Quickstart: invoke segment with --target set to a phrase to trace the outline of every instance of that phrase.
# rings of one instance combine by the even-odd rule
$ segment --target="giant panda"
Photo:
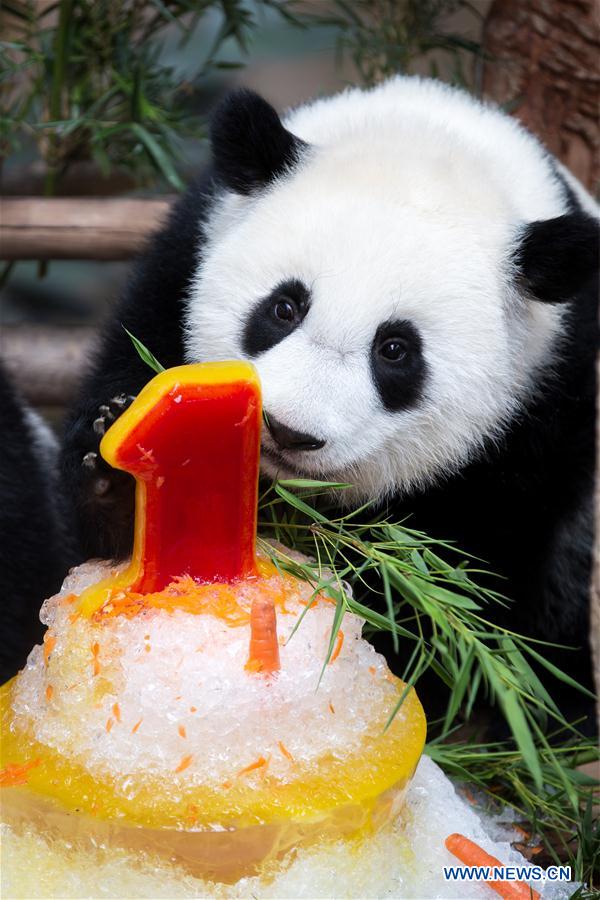
[[[63,480],[76,508],[82,556],[124,557],[131,549],[133,485],[128,475],[107,469],[97,452],[101,434],[149,378],[149,370],[136,356],[123,326],[145,343],[165,366],[210,359],[243,358],[253,361],[262,381],[267,424],[262,441],[262,473],[267,477],[303,476],[353,484],[339,502],[385,504],[392,516],[411,515],[411,525],[477,556],[501,580],[491,583],[513,601],[508,611],[493,613],[516,631],[579,648],[563,662],[572,676],[590,684],[587,607],[592,537],[592,488],[594,464],[594,360],[597,347],[598,208],[579,183],[519,124],[496,108],[432,80],[398,76],[370,90],[354,89],[301,106],[281,119],[267,101],[247,90],[237,90],[220,103],[211,121],[212,163],[208,172],[185,193],[134,269],[130,284],[104,331],[95,361],[68,424],[63,453]]]
[[[68,535],[65,514],[57,487],[59,444],[44,420],[23,400],[4,367],[0,364],[0,685],[12,677],[24,664],[33,644],[41,639],[44,629],[39,619],[39,610],[44,599],[57,591],[75,557]]]

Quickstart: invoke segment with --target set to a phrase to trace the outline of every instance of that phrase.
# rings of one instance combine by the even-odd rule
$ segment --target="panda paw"
[[[122,392],[97,408],[98,415],[92,421],[93,442],[97,449],[86,452],[82,458],[81,463],[87,477],[88,489],[93,498],[100,501],[118,502],[120,493],[118,489],[123,483],[123,473],[119,472],[108,465],[102,457],[99,451],[100,441],[108,429],[119,416],[128,408],[135,398]]]
[[[122,393],[112,398],[105,404],[98,406],[98,415],[93,422],[93,430],[96,435],[101,438],[105,432],[112,424],[129,406],[136,397]]]

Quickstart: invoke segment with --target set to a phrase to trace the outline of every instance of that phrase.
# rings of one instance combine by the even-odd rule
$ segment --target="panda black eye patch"
[[[426,365],[422,352],[422,339],[416,327],[408,320],[383,322],[378,328],[371,347],[370,361],[372,377],[385,408],[390,411],[398,411],[414,405],[420,397],[426,376]]]
[[[303,321],[308,311],[310,299],[309,291],[299,279],[291,279],[281,283],[264,299],[257,304],[245,322],[242,337],[242,346],[245,354],[251,358],[272,348],[295,330]]]

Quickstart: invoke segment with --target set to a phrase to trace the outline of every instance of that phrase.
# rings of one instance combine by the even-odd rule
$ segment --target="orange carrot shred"
[[[337,635],[336,644],[333,652],[329,661],[329,664],[333,663],[336,660],[340,653],[343,645],[344,639],[344,632],[340,629]]]
[[[112,711],[116,722],[120,723],[121,721],[121,713],[120,708],[118,703],[115,703],[112,708]]]
[[[147,653],[151,651],[151,647],[150,644],[145,644],[145,646],[144,648]]]
[[[503,864],[465,836],[458,833],[453,833],[446,838],[445,842],[446,848],[464,864],[470,867],[479,866],[499,867]],[[506,881],[486,881],[487,886],[500,895],[505,900],[540,900],[540,894],[524,882],[516,881],[512,882]]]
[[[98,642],[94,642],[91,647],[91,649],[93,660],[93,676],[97,676],[100,671],[100,664],[99,659],[100,647]]]
[[[113,718],[109,717],[106,723],[105,727],[107,732],[110,732],[113,726],[114,722]]]
[[[238,777],[244,775],[268,765],[268,761],[261,755],[257,760],[240,770],[237,774]]]
[[[52,685],[48,684],[45,692],[46,700],[49,701],[52,699],[54,693],[54,689]]]
[[[222,783],[222,787],[226,789],[228,789],[232,787],[232,782],[230,781],[226,781]]]
[[[245,668],[249,671],[269,674],[280,669],[279,646],[277,638],[277,629],[275,605],[272,599],[268,597],[260,597],[253,600],[250,615],[251,637],[250,641],[249,658]]]
[[[278,746],[282,754],[291,762],[295,762],[293,755],[289,751],[281,741],[278,741]]]
[[[329,701],[329,708],[331,713],[334,714],[335,714],[335,710],[333,705],[331,701]]]
[[[42,760],[38,758],[30,762],[21,764],[15,763],[8,763],[0,772],[0,787],[8,787],[26,784],[28,779],[28,772],[41,764]]]
[[[370,666],[369,669],[370,674],[375,675],[376,673],[376,667],[374,666]]]
[[[56,644],[57,640],[55,636],[51,635],[50,631],[47,631],[44,636],[43,643],[44,641],[44,663],[46,667],[48,666],[49,658]]]
[[[196,714],[197,708],[195,706],[190,706],[190,713],[194,714],[195,712]]]
[[[183,771],[188,768],[191,764],[193,760],[193,755],[187,755],[182,758],[180,762],[173,772],[178,773]]]
[[[179,735],[183,738],[187,737],[185,726],[181,725],[179,725],[178,730]]]
[[[135,724],[132,728],[131,731],[132,734],[135,734],[138,730],[143,721],[143,717],[142,716]]]

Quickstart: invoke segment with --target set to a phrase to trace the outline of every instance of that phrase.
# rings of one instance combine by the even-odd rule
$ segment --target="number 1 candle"
[[[143,594],[161,590],[177,576],[188,575],[200,582],[230,582],[256,574],[255,546],[258,472],[260,445],[261,409],[260,385],[254,367],[244,362],[216,362],[176,367],[157,375],[144,389],[106,434],[99,449],[108,463],[133,475],[136,480],[136,508],[134,547],[131,563],[125,571],[90,588],[82,598],[83,610],[91,614],[106,600],[107,592],[121,586]]]

